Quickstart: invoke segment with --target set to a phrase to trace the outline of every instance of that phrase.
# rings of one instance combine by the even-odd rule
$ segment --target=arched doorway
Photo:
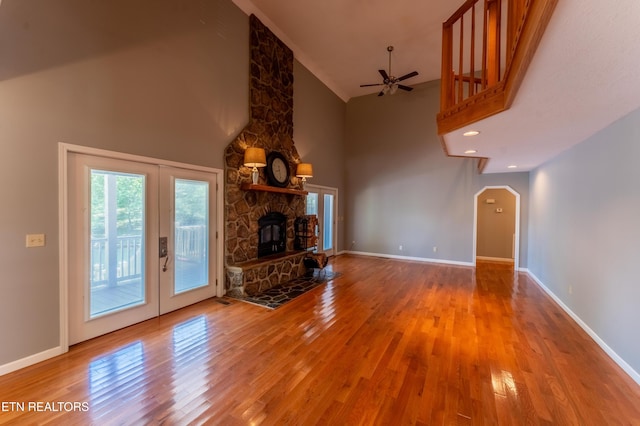
[[[477,258],[502,259],[513,259],[514,270],[518,270],[519,264],[520,218],[520,194],[508,186],[487,186],[475,194],[474,203],[474,217],[473,260],[475,266]]]

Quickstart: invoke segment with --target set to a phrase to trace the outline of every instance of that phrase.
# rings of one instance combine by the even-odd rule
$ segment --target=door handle
[[[168,238],[166,237],[160,237],[159,240],[159,256],[160,258],[167,257],[168,255]]]

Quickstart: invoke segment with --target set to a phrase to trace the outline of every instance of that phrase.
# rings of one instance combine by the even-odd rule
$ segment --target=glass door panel
[[[306,197],[306,201],[305,214],[310,215],[315,215],[318,219],[318,225],[320,224],[319,205],[319,193],[315,192],[307,187],[308,188],[304,188],[309,192]],[[318,227],[314,227],[314,235],[318,244],[321,244],[321,238],[318,234],[320,225],[316,226]],[[319,248],[317,245],[314,249],[314,252],[318,252]]]
[[[174,195],[175,211],[174,239],[175,245],[175,270],[174,293],[179,293],[206,286],[209,281],[209,242],[208,238],[209,232],[209,182],[180,179],[176,179]]]
[[[89,318],[94,318],[145,303],[145,267],[144,263],[145,249],[145,175],[115,172],[106,170],[92,169],[90,173],[91,186],[90,193],[90,274],[89,297],[90,301]]]
[[[318,193],[309,191],[309,192],[306,198],[306,214],[309,215],[318,215]]]
[[[333,229],[334,217],[333,194],[329,194],[325,193],[323,199],[324,199],[322,227],[323,231],[322,246],[323,252],[329,251],[333,252]]]

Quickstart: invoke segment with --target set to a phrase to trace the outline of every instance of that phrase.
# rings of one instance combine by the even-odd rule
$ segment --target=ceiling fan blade
[[[385,83],[378,83],[376,84],[364,84],[359,86],[361,87],[365,87],[376,86],[380,86],[384,84]]]
[[[419,74],[418,73],[417,71],[413,71],[413,72],[407,74],[396,79],[396,81],[401,81],[415,76]]]
[[[379,70],[379,72],[385,81],[385,82],[389,80],[389,77],[385,70]]]
[[[413,87],[406,86],[398,84],[400,85],[396,86],[400,89],[407,91],[409,91],[413,90]]]
[[[380,91],[377,96],[379,97],[384,95],[384,91]]]

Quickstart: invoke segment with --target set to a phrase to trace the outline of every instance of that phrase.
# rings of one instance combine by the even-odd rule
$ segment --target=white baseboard
[[[474,266],[474,264],[470,262],[452,261],[450,260],[436,259],[417,257],[407,256],[403,256],[387,254],[366,252],[352,251],[349,250],[342,253],[349,254],[360,255],[365,256],[386,258],[400,260],[415,261],[429,263],[435,263],[451,265],[462,266]]]
[[[0,376],[7,374],[25,367],[27,367],[46,360],[65,353],[59,345],[58,347],[52,348],[36,354],[31,355],[26,357],[0,366]]]
[[[606,354],[628,374],[636,383],[640,385],[640,374],[636,371],[627,363],[614,351],[578,316],[540,280],[531,271],[526,270],[527,273],[537,285],[555,301],[600,347],[604,350]]]

